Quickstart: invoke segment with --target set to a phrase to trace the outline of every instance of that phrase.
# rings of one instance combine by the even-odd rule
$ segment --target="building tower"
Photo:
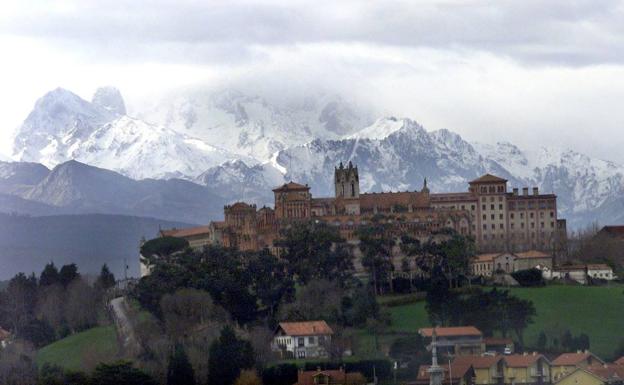
[[[359,186],[359,176],[357,166],[354,167],[350,161],[346,169],[341,161],[339,167],[335,168],[335,176],[334,180],[335,184],[335,196],[337,201],[336,210],[338,214],[355,215],[360,215]]]
[[[436,332],[434,327],[433,329],[431,346],[432,354],[432,364],[429,368],[428,371],[430,375],[430,385],[442,385],[443,377],[444,373],[443,372],[443,368],[438,365],[437,356],[437,351]]]

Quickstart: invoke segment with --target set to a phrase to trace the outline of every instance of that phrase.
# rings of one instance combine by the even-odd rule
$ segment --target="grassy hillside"
[[[55,342],[39,350],[36,359],[39,367],[45,363],[57,365],[72,370],[91,370],[98,362],[109,362],[114,361],[117,356],[119,350],[114,326],[103,326],[90,329]]]
[[[534,323],[525,331],[525,340],[528,345],[534,345],[540,332],[544,330],[549,337],[554,336],[559,337],[567,328],[575,335],[585,333],[590,336],[591,350],[600,356],[607,358],[611,357],[624,335],[624,286],[619,285],[604,287],[560,286],[549,286],[542,288],[522,288],[510,289],[513,294],[525,299],[533,301],[537,311],[537,316]],[[420,327],[430,327],[424,301],[406,305],[388,308],[392,317],[392,324],[386,334],[379,339],[383,343],[390,343],[397,335],[407,333],[416,333]],[[370,346],[372,342],[366,332],[361,332],[360,344],[365,351],[371,352]]]
[[[137,276],[139,268],[138,251],[141,237],[152,238],[157,235],[159,228],[182,227],[189,225],[181,223],[149,218],[115,215],[66,215],[37,217],[19,216],[0,213],[0,251],[0,263],[3,267],[0,271],[0,280],[9,279],[19,272],[34,272],[39,274],[46,263],[52,260],[58,266],[68,263],[76,263],[81,273],[97,273],[105,262],[117,277],[123,277],[124,259],[127,260],[130,276]]]

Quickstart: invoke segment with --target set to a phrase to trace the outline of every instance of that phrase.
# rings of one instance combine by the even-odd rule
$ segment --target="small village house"
[[[435,330],[437,338],[437,346],[440,354],[464,355],[479,354],[484,351],[483,335],[482,332],[473,326],[464,326],[460,327],[436,327]],[[433,333],[433,328],[422,328],[418,331],[421,336],[430,341]]]
[[[572,372],[566,373],[554,380],[552,384],[561,385],[608,385],[607,379],[600,376],[586,369],[580,368],[575,368]]]
[[[474,385],[487,384],[505,385],[504,384],[506,369],[506,363],[502,355],[472,355],[468,356],[457,356],[452,360],[453,365],[468,365],[473,366],[475,378]]]
[[[328,355],[328,348],[331,343],[331,339],[334,333],[330,326],[324,321],[318,321],[290,322],[280,322],[277,328],[272,344],[272,350],[280,353],[282,358],[294,358],[299,359],[325,357]]]
[[[472,366],[468,364],[458,364],[452,363],[449,365],[448,363],[441,365],[444,373],[442,384],[445,385],[472,385],[476,383],[474,381],[475,377],[475,372]],[[415,381],[410,381],[406,382],[406,385],[430,385],[430,373],[429,371],[430,365],[421,365],[419,368],[418,375]]]
[[[551,379],[550,366],[550,361],[543,355],[536,352],[529,354],[530,353],[507,355],[504,359],[506,364],[505,379],[505,384],[537,384],[535,385],[549,384]]]
[[[508,253],[510,252],[498,253],[480,254],[470,263],[471,272],[475,275],[488,277],[499,271],[506,273],[512,273],[518,271],[531,269],[540,266],[552,268],[553,264],[553,256],[545,252],[534,250],[518,253]]]
[[[501,354],[513,354],[515,348],[513,340],[510,338],[505,338],[488,337],[484,338],[485,350],[487,352],[493,352]]]
[[[554,359],[551,364],[552,378],[554,382],[575,371],[577,368],[586,369],[591,366],[596,365],[603,365],[605,362],[589,351],[579,351],[575,353],[563,353]]]
[[[591,278],[598,279],[606,280],[610,281],[618,278],[614,275],[613,270],[609,265],[603,264],[587,264],[587,276]]]
[[[365,376],[359,372],[347,372],[342,368],[335,370],[321,370],[319,367],[317,370],[309,371],[305,371],[301,370],[298,372],[297,381],[294,385],[366,385],[367,383]]]

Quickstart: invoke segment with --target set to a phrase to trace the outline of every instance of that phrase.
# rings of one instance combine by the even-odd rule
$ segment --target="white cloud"
[[[527,146],[552,141],[596,155],[624,162],[624,156],[614,143],[624,139],[620,133],[624,115],[620,105],[624,92],[624,2],[607,0],[565,1],[504,1],[334,2],[165,1],[143,2],[126,0],[113,2],[81,1],[2,2],[0,6],[0,44],[3,54],[0,76],[0,105],[6,106],[0,119],[0,153],[10,151],[10,131],[23,120],[38,97],[59,85],[88,98],[98,85],[112,84],[121,89],[131,109],[171,88],[201,84],[244,87],[280,96],[317,87],[340,92],[377,106],[380,112],[413,117],[430,129],[446,127],[475,140],[510,140]],[[596,135],[587,141],[588,133]]]

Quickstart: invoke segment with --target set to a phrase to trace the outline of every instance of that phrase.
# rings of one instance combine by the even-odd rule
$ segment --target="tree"
[[[96,367],[91,377],[90,385],[157,385],[156,381],[140,370],[133,367],[130,362],[122,361],[112,364],[101,364]]]
[[[255,370],[243,370],[238,377],[235,382],[234,385],[262,385],[262,382]]]
[[[450,284],[457,288],[459,276],[470,274],[470,263],[476,254],[476,248],[474,240],[472,237],[463,236],[453,231],[449,239],[443,241],[440,245],[440,249],[442,253],[447,272],[450,278]]]
[[[428,313],[431,324],[441,326],[450,325],[452,322],[454,312],[457,311],[457,297],[450,291],[448,282],[440,266],[435,266],[431,274],[430,288],[427,290],[425,307]]]
[[[238,338],[231,327],[227,326],[222,329],[219,339],[213,342],[210,348],[209,359],[208,383],[215,384],[232,385],[238,377],[242,369],[249,369],[253,367],[255,363],[253,350],[249,342]]]
[[[259,301],[261,306],[261,310],[265,311],[268,316],[272,318],[274,317],[283,301],[290,301],[294,296],[295,290],[292,275],[288,273],[285,262],[272,255],[267,248],[258,252],[248,254],[246,258],[247,260],[247,271],[252,277],[251,290]]]
[[[372,285],[361,285],[355,289],[351,297],[343,297],[342,304],[343,320],[346,326],[350,326],[359,327],[365,325],[368,318],[378,319],[380,312],[380,307],[373,289]]]
[[[167,294],[162,297],[160,306],[163,320],[168,334],[177,340],[199,325],[206,324],[213,321],[220,323],[225,323],[228,319],[226,311],[221,307],[215,304],[208,292],[195,289],[181,289],[172,294]]]
[[[76,264],[71,263],[73,264],[63,265],[59,272],[59,278],[60,282],[65,288],[73,281],[79,277],[78,269]]]
[[[191,365],[187,355],[182,345],[176,344],[170,357],[167,372],[167,385],[196,385],[195,376],[193,368]]]
[[[345,295],[344,291],[338,283],[325,280],[318,280],[309,283],[298,290],[294,302],[284,305],[280,311],[281,319],[292,321],[301,321],[322,319],[334,324],[341,320],[341,316],[342,300]]]
[[[543,352],[545,351],[548,343],[547,338],[547,337],[544,331],[541,331],[539,334],[537,341],[537,347],[538,351]]]
[[[150,266],[167,257],[169,257],[176,253],[183,251],[189,247],[188,241],[182,238],[166,236],[167,237],[159,237],[143,243],[140,250],[141,262],[148,266]]]
[[[288,271],[297,278],[298,283],[304,285],[313,280],[334,280],[342,283],[348,280],[353,274],[353,256],[345,240],[341,237],[337,228],[321,222],[303,222],[294,224],[282,232],[281,238],[276,244],[286,251],[281,257],[287,262]]]
[[[387,227],[380,223],[374,223],[371,225],[362,227],[358,230],[358,234],[360,241],[360,249],[363,255],[361,262],[363,266],[368,272],[371,277],[375,293],[378,294],[383,294],[382,283],[391,282],[390,276],[394,268],[392,261],[392,250],[395,243],[394,239],[388,236]]]
[[[20,335],[22,326],[29,324],[34,317],[35,308],[37,299],[37,280],[34,274],[28,277],[24,273],[20,273],[11,279],[5,291],[2,296],[2,300],[0,306],[4,323],[8,325],[14,334]]]
[[[81,278],[74,278],[68,286],[66,291],[65,312],[65,317],[68,327],[74,332],[81,331],[91,327],[97,324],[98,309],[99,301],[96,291]]]
[[[54,285],[60,283],[60,275],[58,270],[52,261],[51,263],[46,264],[43,270],[40,275],[39,284],[42,288],[43,287]]]
[[[105,264],[104,264],[101,269],[100,275],[99,276],[96,282],[96,286],[100,288],[105,290],[110,288],[114,286],[116,282],[115,277],[110,271],[107,265]]]

